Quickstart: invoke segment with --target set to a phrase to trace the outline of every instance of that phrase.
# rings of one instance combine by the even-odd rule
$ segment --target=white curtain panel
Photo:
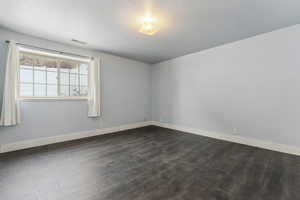
[[[88,110],[88,117],[99,117],[100,115],[101,108],[100,97],[100,60],[99,58],[95,58],[90,62],[89,73],[89,91]]]
[[[18,77],[19,57],[19,50],[17,46],[14,42],[10,42],[8,52],[6,65],[6,69],[4,85],[4,89],[2,107],[0,123],[0,125],[5,126],[11,126],[16,125],[20,123],[20,108],[18,98],[17,100],[18,92],[17,85],[18,81]]]

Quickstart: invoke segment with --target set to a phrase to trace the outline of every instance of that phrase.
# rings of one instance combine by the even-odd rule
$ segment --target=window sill
[[[18,100],[23,101],[85,101],[89,99],[88,97],[21,97],[19,98],[18,99]]]

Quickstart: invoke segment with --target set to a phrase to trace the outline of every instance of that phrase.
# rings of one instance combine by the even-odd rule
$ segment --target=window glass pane
[[[70,74],[61,72],[60,75],[60,84],[65,85],[69,85],[69,75]]]
[[[65,73],[69,73],[70,71],[70,69],[68,68],[60,68],[60,71]]]
[[[80,94],[79,87],[75,86],[70,86],[70,96],[80,96]]]
[[[47,96],[51,97],[58,96],[57,91],[57,85],[47,85]]]
[[[68,85],[61,85],[60,89],[61,95],[62,96],[69,96],[69,92],[70,86]]]
[[[51,58],[46,56],[30,53],[20,52],[20,95],[29,97],[32,96],[36,96],[40,97],[47,96],[51,97],[64,96],[86,96],[88,89],[88,70],[89,64],[60,58]],[[57,93],[59,88],[60,94]],[[58,82],[58,77],[61,79]],[[59,82],[62,85],[58,85]]]
[[[78,75],[79,74],[70,74],[70,84],[75,86],[79,84]]]
[[[47,72],[47,83],[50,84],[57,84],[57,72]]]
[[[80,64],[80,74],[86,74],[87,76],[88,72],[88,64],[84,63]]]
[[[80,75],[80,86],[87,86],[88,85],[87,76],[88,75]]]
[[[88,87],[80,87],[80,96],[87,96],[88,94]]]
[[[79,68],[78,67],[74,67],[70,69],[70,72],[73,73],[79,73]]]
[[[29,84],[21,83],[20,86],[20,96],[22,97],[26,97],[33,96],[33,84]]]
[[[46,85],[44,84],[34,84],[34,96],[41,97],[46,96]]]
[[[34,74],[34,82],[37,83],[41,83],[45,84],[46,82],[46,71],[35,70],[37,69],[35,67]]]
[[[20,71],[20,82],[31,83],[33,82],[33,70],[25,69],[21,68]]]

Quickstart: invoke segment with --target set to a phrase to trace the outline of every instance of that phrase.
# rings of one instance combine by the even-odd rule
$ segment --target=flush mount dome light
[[[140,32],[147,35],[151,35],[155,34],[158,30],[157,26],[157,22],[156,18],[155,18],[150,15],[146,15],[146,16],[142,18],[141,23],[141,27],[139,31]]]

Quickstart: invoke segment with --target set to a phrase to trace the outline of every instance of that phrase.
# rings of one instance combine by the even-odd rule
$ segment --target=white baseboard
[[[0,146],[0,153],[10,152],[13,151],[35,147],[51,144],[74,140],[85,138],[117,132],[121,131],[153,125],[165,128],[171,129],[203,136],[218,139],[241,144],[262,148],[266,149],[300,156],[300,148],[298,147],[282,144],[275,143],[261,140],[234,135],[229,134],[212,132],[194,128],[177,125],[167,123],[163,123],[155,121],[148,121],[146,122],[142,122],[124,125],[116,127],[106,128],[67,134],[35,139],[16,142],[12,143],[4,144]]]
[[[57,143],[85,138],[95,136],[111,133],[127,130],[137,128],[148,126],[153,124],[154,123],[148,121],[146,122],[142,122],[124,125],[116,127],[106,128],[87,131],[78,132],[60,135],[55,136],[28,140],[11,143],[1,145],[0,148],[0,153],[10,152],[13,151],[35,147],[51,144]]]
[[[292,146],[283,144],[275,143],[257,139],[249,138],[244,137],[235,135],[205,131],[199,129],[181,126],[167,123],[163,123],[154,121],[151,122],[151,124],[157,126],[165,128],[167,128],[180,131],[194,134],[212,138],[223,140],[236,143],[257,147],[274,151],[297,155],[300,156],[300,147]]]

